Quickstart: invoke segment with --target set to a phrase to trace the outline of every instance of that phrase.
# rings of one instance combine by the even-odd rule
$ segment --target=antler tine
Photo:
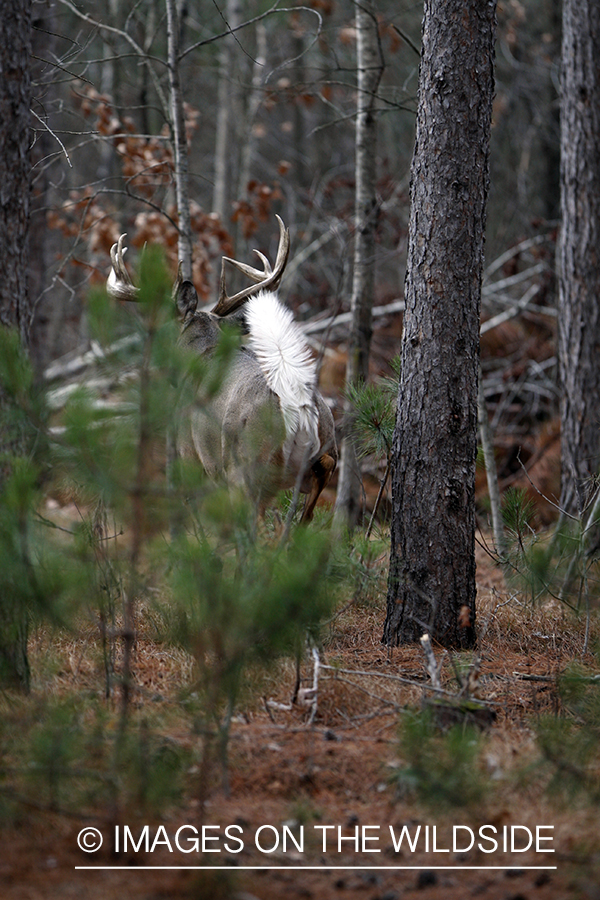
[[[253,252],[260,258],[263,263],[263,270],[258,269],[246,264],[228,257],[223,257],[223,261],[231,264],[240,271],[252,280],[257,283],[261,282],[272,274],[272,268],[270,263],[266,256],[256,249]]]
[[[125,266],[123,257],[128,248],[123,246],[126,234],[122,234],[119,238],[118,242],[112,245],[110,252],[112,267],[107,280],[107,290],[109,294],[119,300],[130,301],[138,301],[138,289],[134,285]]]
[[[280,231],[280,235],[275,266],[272,268],[267,258],[259,251],[254,251],[263,262],[264,268],[263,272],[248,265],[226,257],[222,259],[219,299],[212,312],[220,317],[235,311],[251,296],[263,289],[276,288],[279,284],[285,268],[289,254],[290,246],[289,232],[281,218],[277,215]],[[227,296],[226,285],[225,267],[226,262],[231,263],[256,283],[237,293],[231,297]]]
[[[276,216],[280,229],[280,236],[277,255],[275,265],[275,271],[280,271],[279,279],[280,279],[287,263],[290,249],[290,241],[289,232],[280,216],[276,214]]]

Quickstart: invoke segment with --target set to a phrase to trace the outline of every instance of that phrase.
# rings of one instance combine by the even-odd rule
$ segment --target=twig
[[[60,0],[58,1],[78,17],[92,26],[100,32],[105,32],[117,35],[129,44],[139,58],[142,64],[146,66],[158,96],[161,102],[163,111],[168,119],[168,111],[169,107],[160,82],[150,63],[151,57],[126,31],[97,20],[80,10],[69,0]],[[154,60],[165,66],[165,61],[160,59]]]
[[[368,525],[365,535],[365,539],[369,540],[374,524],[376,515],[386,486],[391,468],[391,457],[387,463],[383,479],[381,480],[377,496]]]
[[[30,112],[40,123],[55,139],[60,146],[65,156],[68,163],[71,168],[73,167],[68,152],[66,148],[58,136],[48,125],[48,124],[42,120],[32,108]]]
[[[396,24],[392,23],[392,27],[397,33],[408,45],[416,54],[420,59],[421,53],[420,49],[417,45],[408,34],[398,27]]]
[[[365,694],[371,698],[397,711],[403,710],[403,707],[393,701],[378,695],[370,691],[366,688],[358,684],[347,679],[341,678],[338,682],[351,686]],[[351,718],[349,721],[353,721]]]
[[[321,664],[321,668],[325,670],[329,670],[335,673],[344,674],[357,675],[365,677],[375,677],[394,680],[400,683],[427,690],[431,690],[451,696],[451,692],[439,687],[435,688],[432,686],[420,681],[386,673],[370,671],[345,669],[330,665]]]
[[[517,672],[513,672],[513,676],[521,680],[533,682],[552,683],[556,683],[556,676],[546,676],[524,673]]]

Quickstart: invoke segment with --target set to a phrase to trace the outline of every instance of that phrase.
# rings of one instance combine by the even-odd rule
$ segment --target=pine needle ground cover
[[[446,734],[421,726],[418,734],[407,732],[407,720],[419,715],[429,680],[421,648],[399,648],[390,655],[380,642],[384,595],[351,605],[323,630],[317,713],[308,725],[310,707],[289,703],[296,675],[291,657],[266,671],[249,671],[230,725],[227,792],[219,759],[214,759],[202,811],[198,795],[201,725],[193,692],[197,672],[193,655],[166,643],[153,605],[141,609],[133,665],[134,692],[129,747],[123,751],[121,776],[111,768],[119,719],[118,701],[105,696],[105,660],[96,622],[65,631],[40,626],[30,638],[31,696],[2,695],[2,858],[0,865],[1,896],[13,898],[104,897],[322,897],[393,898],[418,889],[418,896],[549,897],[589,896],[598,880],[598,727],[594,654],[582,659],[583,626],[553,602],[534,609],[500,588],[498,573],[481,551],[479,561],[479,616],[486,623],[478,695],[496,709],[496,722],[485,734]],[[477,848],[461,853],[426,853],[424,840],[395,854],[388,831],[437,829],[437,847],[442,851],[455,824],[476,830],[487,823],[496,827],[552,825],[554,853],[545,856],[557,870],[528,870],[541,856],[523,852],[518,870],[434,870],[433,865],[489,866],[491,860]],[[77,834],[89,824],[108,835],[128,824],[137,845],[115,854],[111,840],[96,854],[85,855],[77,847]],[[164,839],[186,824],[201,830],[203,823],[212,828],[206,848],[220,853],[172,853]],[[343,837],[379,836],[379,853],[364,852],[348,839],[338,853],[337,834],[315,826],[340,826]],[[303,854],[290,839],[273,851],[275,830],[263,829],[257,850],[253,838],[263,826],[305,837]],[[213,871],[144,871],[144,865],[210,865]],[[457,685],[451,659],[442,660],[441,684],[454,694]],[[312,687],[315,669],[309,656],[301,666],[301,686]],[[226,828],[234,825],[231,835],[244,837],[244,849],[238,854],[239,843],[224,838]],[[79,865],[117,866],[103,871],[76,871]],[[248,871],[243,866],[276,866],[272,871]],[[382,866],[424,866],[392,872]],[[147,823],[150,843],[139,839]],[[499,854],[492,861],[500,866],[507,857]],[[298,873],[297,865],[318,866]],[[330,839],[323,853],[322,834]]]

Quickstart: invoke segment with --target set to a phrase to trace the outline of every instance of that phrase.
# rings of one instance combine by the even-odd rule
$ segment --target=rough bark
[[[354,385],[367,380],[372,329],[372,312],[375,276],[375,240],[378,212],[376,189],[377,171],[377,129],[376,96],[384,66],[379,41],[377,20],[373,0],[366,0],[356,5],[358,84],[355,175],[356,181],[354,261],[351,306],[351,322],[346,373],[346,385]],[[336,516],[341,517],[350,525],[355,525],[359,517],[361,496],[361,479],[354,441],[351,434],[346,434],[342,443],[336,502]]]
[[[30,217],[28,233],[29,246],[34,250],[28,256],[28,294],[33,313],[28,338],[29,353],[36,371],[40,373],[49,362],[56,347],[53,340],[52,320],[60,314],[60,326],[64,331],[63,311],[50,290],[48,274],[52,265],[52,256],[47,219],[51,178],[48,168],[44,163],[55,148],[52,143],[53,139],[49,132],[35,120],[31,123],[36,130],[35,138],[30,155],[30,168],[32,172],[30,202]],[[51,77],[45,59],[55,58],[57,27],[54,8],[48,4],[38,4],[32,10],[32,58],[30,68],[32,84],[33,110],[43,119],[48,102],[53,96],[54,85],[47,83],[56,75],[53,69]]]
[[[411,174],[411,205],[401,373],[393,451],[391,551],[387,611],[383,640],[389,644],[414,642],[426,631],[445,647],[469,647],[475,642],[475,518],[474,491],[477,438],[477,408],[479,345],[479,318],[486,205],[489,181],[489,143],[493,90],[493,59],[496,3],[485,0],[425,0],[416,138]]]
[[[561,507],[571,514],[577,514],[585,508],[600,467],[600,159],[598,151],[600,140],[600,6],[593,0],[563,0],[562,80],[561,87],[561,194],[562,222],[558,251],[559,273],[559,377],[561,388],[562,464]]]
[[[0,189],[0,246],[2,277],[0,284],[0,324],[17,329],[23,343],[27,344],[31,322],[31,309],[27,288],[28,237],[31,165],[29,154],[32,134],[30,117],[31,95],[30,61],[31,49],[31,0],[6,0],[2,8],[2,27],[0,31],[0,157],[3,167]],[[29,685],[29,668],[27,656],[28,611],[20,607],[11,596],[0,597],[0,684],[27,689]],[[7,473],[8,463],[4,461],[0,473],[0,486]],[[7,401],[0,387],[0,414]],[[10,451],[15,452],[15,434],[10,434]]]
[[[3,4],[2,27],[0,31],[0,157],[3,167],[0,189],[0,248],[3,276],[0,282],[0,323],[18,328],[23,342],[27,341],[30,324],[30,312],[27,290],[27,263],[31,165],[29,153],[32,134],[30,116],[31,84],[29,67],[31,47],[31,0],[8,0]]]

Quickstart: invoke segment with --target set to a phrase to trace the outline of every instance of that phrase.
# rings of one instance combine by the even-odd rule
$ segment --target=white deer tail
[[[286,432],[284,451],[286,462],[300,454],[300,462],[305,455],[307,461],[319,450],[318,423],[318,414],[315,402],[317,367],[301,330],[294,320],[291,312],[281,304],[275,292],[261,291],[246,302],[246,320],[249,330],[249,343],[256,356],[270,388],[278,396],[284,420]]]

